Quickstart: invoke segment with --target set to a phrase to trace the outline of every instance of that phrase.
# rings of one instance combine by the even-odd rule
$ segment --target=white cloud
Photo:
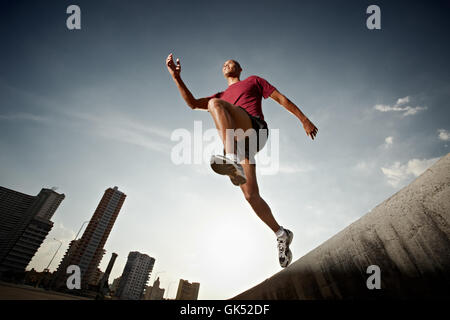
[[[98,116],[86,113],[75,113],[71,112],[65,114],[71,117],[85,121],[93,125],[91,127],[94,133],[108,139],[113,139],[122,142],[143,147],[152,150],[165,153],[169,153],[172,146],[169,139],[171,133],[167,130],[153,126],[143,124],[128,118],[122,115],[112,116]],[[157,142],[156,139],[163,139]]]
[[[398,99],[396,104],[397,106],[407,103],[409,103],[409,96],[402,98],[400,98]]]
[[[396,162],[392,165],[388,167],[381,167],[382,172],[387,178],[387,182],[394,187],[404,184],[408,180],[413,177],[417,177],[437,161],[439,157],[435,158],[419,160],[421,159],[413,159],[409,160],[406,164],[401,164],[400,162]]]
[[[439,136],[438,134],[439,139],[445,141],[449,141],[450,139],[450,135],[449,131],[448,131],[444,129],[438,129]]]
[[[405,116],[417,114],[418,111],[427,109],[427,107],[423,107],[419,106],[415,107],[405,106],[407,107],[392,106],[392,107],[388,105],[375,105],[374,108],[379,111],[383,112],[396,111],[405,112],[401,115]]]
[[[0,120],[22,120],[40,122],[45,122],[49,120],[48,118],[29,113],[16,113],[14,114],[0,115]]]
[[[375,109],[379,111],[384,112],[391,111],[392,109],[393,108],[388,105],[387,105],[378,104],[374,106]]]
[[[421,110],[425,110],[427,109],[426,105],[425,107],[419,106],[414,107],[408,106],[400,106],[402,105],[409,102],[409,96],[403,98],[399,98],[394,106],[388,105],[378,104],[374,106],[375,109],[381,112],[391,112],[389,111],[403,112],[402,116],[404,117],[409,115],[413,115],[420,111]]]
[[[295,164],[284,164],[279,166],[279,172],[282,173],[286,173],[290,174],[297,173],[301,173],[308,172],[314,170],[314,166],[310,165],[300,165],[302,166]]]
[[[403,109],[406,111],[403,115],[404,116],[417,114],[416,113],[421,110],[425,110],[428,108],[426,107],[422,107],[418,106],[413,108],[413,107],[408,106]]]
[[[369,170],[370,166],[369,165],[366,161],[360,161],[362,162],[358,162],[355,166],[355,169],[360,171],[364,171]]]
[[[91,128],[94,133],[106,138],[113,139],[122,142],[139,146],[156,151],[165,153],[169,153],[172,146],[170,142],[170,137],[171,133],[167,130],[153,126],[143,124],[127,118],[121,115],[114,117],[97,116],[86,113],[62,112],[67,116],[71,117],[73,122],[73,118],[92,124]],[[21,120],[39,122],[51,122],[50,118],[28,113],[16,113],[14,114],[8,114],[0,115],[0,120],[12,121],[17,120]],[[157,137],[163,140],[161,142],[155,141]]]
[[[358,175],[363,175],[368,176],[373,174],[377,168],[378,166],[375,160],[371,159],[373,160],[362,160],[357,163],[352,169],[356,171]]]
[[[143,147],[151,150],[168,153],[170,150],[170,145],[166,143],[157,142],[150,137],[140,132],[132,130],[125,128],[121,128],[113,127],[108,125],[104,125],[98,129],[98,133],[105,138],[109,139],[113,139],[122,142]]]
[[[385,147],[387,148],[393,145],[393,137],[391,136],[387,137],[385,139]]]

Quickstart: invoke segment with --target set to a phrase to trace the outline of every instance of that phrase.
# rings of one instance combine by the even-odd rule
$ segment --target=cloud
[[[409,96],[406,97],[402,98],[400,98],[398,99],[396,104],[397,106],[405,104],[405,103],[409,103]]]
[[[57,122],[64,125],[67,121],[71,122],[75,119],[84,121],[91,124],[91,128],[94,133],[108,139],[113,139],[121,142],[139,146],[156,151],[166,153],[170,152],[171,147],[170,138],[171,133],[167,130],[153,126],[143,124],[127,118],[121,115],[117,116],[97,116],[86,113],[63,112],[64,116],[69,116],[71,119],[58,120]],[[24,113],[21,112],[12,114],[0,114],[0,120],[11,121],[31,121],[43,123],[50,122],[56,122],[47,117],[37,115],[29,113]],[[154,141],[158,138],[164,141]]]
[[[361,161],[357,163],[354,168],[359,171],[366,171],[370,169],[370,164],[368,162],[364,161]]]
[[[393,138],[394,137],[390,136],[385,138],[385,142],[384,146],[387,148],[388,148],[393,145]]]
[[[16,113],[14,114],[0,115],[0,120],[5,120],[9,121],[20,120],[30,121],[41,122],[46,122],[50,120],[46,117],[44,117],[36,115],[29,113]]]
[[[118,141],[146,148],[152,150],[166,153],[170,151],[171,145],[164,143],[155,141],[149,136],[137,131],[124,128],[119,128],[113,127],[106,125],[102,125],[98,130],[99,135],[103,136],[104,138],[117,140]]]
[[[400,106],[402,105],[409,102],[410,101],[409,96],[403,98],[399,98],[394,106],[388,105],[378,104],[374,106],[375,109],[381,112],[391,112],[389,111],[403,112],[402,116],[404,117],[409,115],[413,115],[420,111],[421,110],[425,110],[427,109],[426,105],[425,107],[419,106],[414,107],[408,106]]]
[[[108,139],[113,139],[121,142],[139,146],[148,149],[164,153],[169,153],[172,146],[170,139],[171,132],[167,130],[151,125],[146,125],[121,115],[111,116],[98,116],[87,113],[77,113],[71,112],[65,114],[69,117],[84,121],[90,124],[93,132],[98,135]],[[158,139],[161,141],[156,141]]]
[[[369,159],[371,160],[362,160],[357,162],[351,169],[355,170],[359,177],[360,176],[369,176],[373,175],[376,171],[378,167],[377,162],[373,159]]]
[[[310,165],[302,165],[302,166],[294,164],[284,164],[279,166],[279,172],[282,173],[286,173],[290,174],[295,173],[301,173],[308,172],[314,170],[314,166]]]
[[[413,177],[417,177],[437,161],[439,157],[435,158],[419,160],[421,159],[413,159],[409,160],[406,164],[401,164],[400,162],[396,162],[392,165],[388,167],[381,167],[381,170],[386,177],[387,177],[387,181],[391,186],[396,187],[404,184],[408,180]]]
[[[449,141],[450,139],[450,135],[449,131],[448,131],[444,129],[438,129],[439,136],[438,134],[439,139],[445,141]]]
[[[404,107],[394,106],[392,107],[388,105],[375,105],[374,108],[379,111],[384,112],[395,111],[399,111],[404,112],[403,115],[404,116],[413,115],[417,113],[418,111],[427,109],[427,107],[422,107],[418,106],[413,108],[413,107],[408,106]]]

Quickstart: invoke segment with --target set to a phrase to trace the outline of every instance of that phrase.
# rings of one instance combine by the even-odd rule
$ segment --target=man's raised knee
[[[210,112],[219,108],[223,108],[223,106],[220,102],[220,99],[216,98],[211,98],[208,102],[208,111],[210,111]]]

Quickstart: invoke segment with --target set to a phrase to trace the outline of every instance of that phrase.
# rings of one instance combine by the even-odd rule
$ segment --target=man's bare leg
[[[277,237],[280,265],[284,268],[288,266],[292,259],[292,254],[289,248],[294,234],[290,231],[281,227],[276,221],[272,214],[271,209],[261,196],[260,196],[256,178],[256,165],[250,163],[249,159],[245,158],[241,162],[239,167],[241,172],[247,178],[239,182],[235,181],[236,176],[229,176],[234,184],[239,184],[243,192],[246,199],[260,219],[274,232]],[[244,132],[252,127],[251,120],[245,111],[223,100],[217,99],[211,99],[208,104],[208,110],[211,114],[214,120],[216,127],[223,142],[226,155],[234,152],[234,143],[235,139],[227,139],[226,129],[242,129]]]
[[[266,202],[260,195],[256,177],[256,165],[250,163],[247,158],[241,161],[241,165],[243,166],[245,174],[247,178],[247,183],[240,185],[246,199],[260,219],[276,233],[280,228],[280,226],[275,219],[268,204]]]
[[[226,129],[243,129],[244,132],[250,128],[252,128],[252,124],[250,119],[245,111],[240,108],[233,105],[221,99],[214,98],[209,100],[208,106],[208,110],[213,118],[220,137],[224,144],[225,153],[230,154],[234,153],[234,139],[226,139]]]
[[[289,246],[293,238],[293,234],[290,230],[282,228],[276,221],[272,214],[271,209],[261,196],[260,196],[256,178],[256,165],[248,162],[250,161],[246,158],[240,162],[244,169],[248,181],[244,184],[240,185],[246,199],[250,204],[257,215],[266,225],[270,227],[277,237],[280,266],[284,268],[288,266],[292,260],[292,253],[289,248]]]

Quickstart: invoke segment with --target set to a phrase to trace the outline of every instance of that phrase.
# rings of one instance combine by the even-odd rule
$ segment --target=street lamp
[[[85,221],[82,224],[75,237],[72,241],[73,243],[74,246],[75,244],[75,242],[82,229],[84,225],[92,220],[93,219]],[[50,284],[50,288],[53,288],[54,283],[55,279],[58,275],[59,275],[60,271],[58,272],[56,272],[56,277],[55,276],[55,275],[53,276]],[[98,222],[100,220],[98,217],[97,219],[93,220]],[[70,249],[70,245],[69,243],[69,247]],[[56,253],[55,254],[56,256]]]
[[[56,255],[60,248],[63,242],[55,238],[52,239],[55,240],[61,243],[59,245],[53,256],[48,265],[44,270],[45,271],[46,269],[48,273],[49,272],[49,268]]]
[[[85,224],[90,222],[93,219],[85,221],[84,221],[81,226],[79,230],[74,239],[74,242],[78,237],[78,236],[82,229]],[[98,218],[93,221],[97,222],[101,219],[99,218]]]
[[[55,238],[52,239],[60,242],[60,243],[52,258],[47,266],[43,271],[44,272],[49,273],[49,268],[56,255],[60,248],[63,242]],[[43,278],[43,276],[41,276],[34,287],[39,288],[41,282]],[[53,281],[52,279],[51,281]]]
[[[79,230],[74,239],[74,242],[78,237],[78,236],[82,229],[84,225],[90,221],[91,220],[86,220],[88,221],[84,221],[81,226]]]
[[[162,273],[165,273],[165,271],[160,271],[156,273],[154,278],[153,282],[156,281],[158,275]]]

